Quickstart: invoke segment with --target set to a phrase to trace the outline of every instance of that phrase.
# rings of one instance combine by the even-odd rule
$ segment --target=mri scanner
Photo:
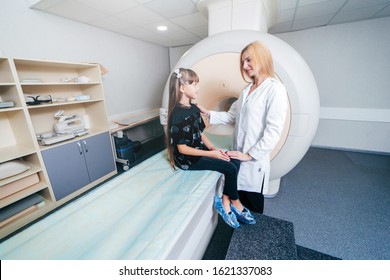
[[[201,259],[206,249],[218,222],[218,214],[212,208],[214,194],[222,192],[223,177],[212,171],[187,172],[170,168],[164,150],[157,154],[41,220],[0,244],[0,259],[7,259],[140,259]],[[270,49],[274,59],[276,73],[287,89],[290,107],[289,115],[286,121],[283,136],[274,151],[271,163],[271,179],[268,197],[275,196],[279,189],[279,179],[295,166],[306,152],[315,133],[318,124],[319,104],[317,88],[312,74],[301,56],[287,44],[273,36],[263,32],[253,31],[227,31],[208,37],[191,48],[179,61],[175,67],[192,68],[199,74],[201,87],[198,102],[210,109],[223,110],[236,99],[245,84],[239,72],[239,54],[244,46],[256,40],[264,42]],[[225,126],[208,127],[205,131],[219,139],[231,139],[231,127]],[[164,92],[160,120],[165,124],[168,99],[168,84]]]
[[[212,236],[218,220],[218,214],[213,210],[212,201],[215,193],[221,192],[222,178],[218,173],[210,171],[195,172],[173,171],[170,167],[164,150],[128,171],[116,177],[8,239],[0,244],[0,259],[201,259]],[[281,139],[272,154],[269,192],[264,196],[273,197],[278,193],[280,178],[292,169],[301,159],[308,149],[317,129],[319,114],[319,103],[318,90],[311,71],[300,55],[291,47],[280,39],[261,30],[230,30],[222,32],[217,28],[218,32],[199,42],[183,55],[174,68],[182,67],[194,69],[200,77],[200,93],[197,102],[211,110],[225,110],[239,95],[245,84],[239,71],[240,53],[243,47],[254,41],[260,41],[267,45],[272,54],[276,73],[279,79],[286,87],[289,100],[289,111]],[[232,12],[224,6],[226,3],[243,4],[242,8],[247,12],[258,13],[248,3],[270,14],[267,4],[276,4],[275,0],[200,0],[199,3],[218,4],[215,12],[220,15],[222,11]],[[228,126],[208,126],[205,132],[216,139],[231,143],[232,128]],[[160,117],[161,123],[165,125],[168,102],[168,81],[164,90]],[[211,17],[208,22],[215,22]],[[214,13],[209,11],[209,16]]]
[[[194,101],[210,110],[222,111],[228,109],[228,105],[235,101],[246,84],[240,73],[240,52],[248,44],[255,41],[260,41],[269,48],[273,57],[275,70],[277,77],[286,87],[289,100],[289,110],[283,133],[279,142],[271,154],[271,169],[269,190],[264,196],[270,198],[276,196],[279,190],[280,179],[292,169],[302,158],[309,148],[317,128],[319,117],[319,98],[318,89],[313,74],[304,60],[295,49],[280,39],[263,31],[255,30],[228,30],[214,34],[196,44],[185,53],[173,68],[191,68],[197,73],[200,79],[200,90],[199,97]],[[227,125],[212,126],[208,125],[205,131],[213,140],[232,136],[232,128]],[[160,114],[161,124],[166,125],[166,113],[168,105],[169,79],[165,86]],[[260,1],[253,1],[261,10],[266,9],[268,16],[270,7],[256,4],[261,3],[272,3],[266,0]],[[222,1],[207,1],[200,1],[201,6]],[[209,22],[216,22],[210,19]]]

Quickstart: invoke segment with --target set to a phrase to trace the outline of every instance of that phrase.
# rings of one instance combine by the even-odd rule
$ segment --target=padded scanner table
[[[217,172],[207,171],[192,171],[172,170],[167,160],[166,151],[164,150],[136,166],[77,199],[13,236],[0,243],[0,258],[5,259],[201,259],[217,224],[217,215],[212,207],[213,197],[218,190],[221,174]]]

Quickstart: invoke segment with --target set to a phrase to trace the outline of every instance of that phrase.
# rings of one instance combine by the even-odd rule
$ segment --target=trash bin
[[[136,154],[135,154],[141,147],[141,142],[137,141],[132,141],[128,138],[126,134],[124,134],[123,137],[114,137],[114,139],[116,150],[117,157],[120,159],[123,159],[128,161],[128,165],[130,165],[134,163],[136,159]],[[123,168],[126,170],[129,168]]]
[[[129,164],[132,164],[135,160],[135,156],[132,143],[129,142],[127,145],[120,148],[116,148],[117,157],[121,159],[128,160]]]
[[[115,147],[118,148],[122,148],[128,145],[129,141],[128,137],[127,135],[122,133],[121,136],[121,137],[114,136]]]

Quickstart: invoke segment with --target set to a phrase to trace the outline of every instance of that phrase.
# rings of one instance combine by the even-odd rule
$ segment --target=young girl
[[[185,69],[181,68],[175,70],[170,79],[169,90],[168,120],[167,135],[166,139],[168,155],[172,168],[178,167],[183,170],[208,170],[217,171],[225,175],[225,184],[222,199],[217,196],[214,199],[214,207],[228,225],[234,228],[240,227],[237,219],[245,223],[252,224],[256,222],[250,211],[243,206],[238,198],[237,185],[237,178],[240,162],[237,160],[230,160],[229,156],[221,150],[216,149],[203,132],[205,125],[200,114],[200,109],[190,101],[198,96],[199,89],[198,83],[199,79],[196,73],[190,69]]]

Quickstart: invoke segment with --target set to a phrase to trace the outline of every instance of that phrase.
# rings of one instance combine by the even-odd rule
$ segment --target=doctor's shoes
[[[219,214],[228,225],[233,228],[237,228],[240,226],[239,222],[238,222],[235,214],[231,212],[229,213],[226,212],[224,208],[222,203],[222,199],[220,198],[216,195],[214,198],[214,207]]]
[[[232,212],[236,215],[237,219],[242,222],[248,224],[256,224],[256,221],[254,217],[250,211],[246,208],[244,207],[243,211],[241,211],[241,212],[232,205],[231,206]]]

